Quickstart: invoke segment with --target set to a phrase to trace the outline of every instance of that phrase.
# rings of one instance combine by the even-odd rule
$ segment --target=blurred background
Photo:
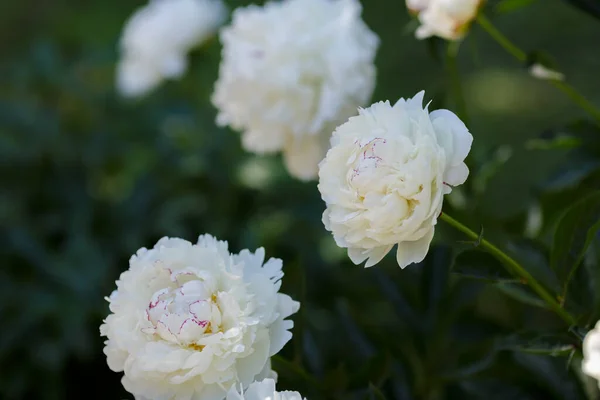
[[[122,25],[142,0],[24,0],[0,2],[0,399],[131,399],[120,385],[120,375],[107,369],[99,327],[109,308],[106,301],[120,273],[128,268],[128,258],[140,247],[151,247],[163,235],[193,240],[205,231],[229,242],[231,251],[264,246],[268,256],[284,259],[284,291],[303,303],[295,319],[294,337],[273,364],[280,376],[280,388],[299,390],[310,399],[598,399],[596,384],[581,377],[576,343],[553,349],[553,354],[523,350],[513,332],[528,330],[546,333],[564,326],[525,290],[501,287],[501,277],[491,285],[467,272],[470,268],[497,268],[492,259],[459,241],[465,238],[440,223],[433,249],[424,263],[399,270],[392,255],[368,271],[351,264],[320,223],[324,207],[314,182],[302,183],[289,178],[278,156],[260,157],[242,151],[238,133],[214,126],[216,112],[209,100],[218,70],[220,47],[217,37],[191,54],[190,70],[181,81],[167,82],[143,100],[122,100],[114,91],[114,76]],[[599,186],[600,156],[546,143],[560,132],[598,132],[581,110],[547,82],[537,80],[475,25],[460,48],[459,64],[474,147],[469,159],[470,181],[448,199],[444,211],[504,242],[542,277],[547,266],[547,248],[556,216],[577,198]],[[507,36],[527,51],[541,50],[553,56],[557,69],[592,102],[600,106],[600,20],[562,0],[512,1],[489,1],[485,12]],[[424,89],[434,107],[456,108],[444,62],[445,43],[439,40],[417,41],[403,0],[363,0],[365,21],[382,39],[377,58],[378,84],[372,100],[396,100]],[[599,302],[592,287],[581,291],[588,323],[595,322]],[[600,240],[596,239],[586,265],[599,266]],[[232,9],[248,2],[227,1]]]

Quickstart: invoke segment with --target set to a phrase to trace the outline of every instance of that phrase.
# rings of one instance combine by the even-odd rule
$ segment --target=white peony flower
[[[242,144],[246,150],[258,153],[283,152],[284,161],[291,175],[303,180],[316,179],[318,163],[325,155],[331,133],[337,125],[355,113],[358,106],[366,104],[372,93],[375,82],[374,58],[379,41],[360,18],[361,8],[359,0],[285,0],[280,2],[269,2],[263,8],[255,5],[235,10],[232,25],[221,30],[221,40],[223,45],[220,75],[215,87],[213,102],[219,111],[217,122],[242,132]]]
[[[438,36],[448,40],[456,40],[463,37],[471,21],[475,18],[483,0],[406,0],[407,8],[413,13],[417,15],[421,25],[416,31],[416,38],[423,39],[432,36]]]
[[[226,8],[222,0],[151,0],[148,4],[136,11],[126,24],[120,42],[122,57],[117,68],[117,88],[123,96],[140,96],[152,90],[164,79],[173,79],[181,77],[187,69],[187,54],[190,49],[208,39],[224,21],[226,17]]]
[[[262,381],[253,383],[244,391],[237,391],[235,387],[231,388],[227,395],[226,400],[303,400],[303,399],[299,392],[287,391],[276,392],[275,381],[272,379],[266,379]]]
[[[587,333],[583,342],[583,358],[582,369],[585,374],[596,379],[600,382],[600,320],[594,328]]]
[[[468,175],[468,169],[464,162],[472,144],[472,136],[458,117],[448,110],[429,111],[422,106],[424,92],[420,92],[414,98],[407,100],[401,99],[392,106],[387,102],[380,102],[362,110],[334,132],[331,141],[332,147],[320,165],[318,187],[327,206],[322,218],[326,229],[332,232],[336,243],[341,247],[348,248],[348,255],[356,265],[366,260],[366,268],[376,264],[397,244],[397,262],[403,268],[410,264],[422,261],[427,253],[442,206],[443,195],[450,193],[452,187],[464,183]]]
[[[299,304],[286,295],[278,293],[283,275],[281,259],[270,259],[263,264],[265,253],[261,247],[254,253],[244,250],[238,254],[230,254],[226,243],[204,234],[196,245],[178,238],[163,238],[151,249],[142,248],[130,260],[130,269],[122,274],[109,300],[111,313],[101,327],[101,334],[108,338],[104,351],[108,358],[108,367],[117,372],[124,371],[123,386],[138,399],[175,400],[185,399],[222,400],[231,386],[237,384],[247,387],[252,381],[270,376],[270,357],[279,351],[293,335],[289,332],[294,322],[284,319],[298,311]]]

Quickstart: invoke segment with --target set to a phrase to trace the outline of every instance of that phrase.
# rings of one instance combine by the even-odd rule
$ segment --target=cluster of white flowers
[[[122,56],[117,69],[117,88],[123,96],[131,97],[143,95],[155,88],[162,80],[180,78],[187,70],[187,54],[190,49],[208,39],[224,21],[226,17],[226,8],[222,0],[151,0],[148,4],[136,11],[125,25],[120,44]]]
[[[245,388],[255,380],[271,377],[270,357],[278,352],[290,339],[293,322],[285,319],[297,311],[300,304],[279,291],[283,274],[281,259],[270,259],[263,264],[265,253],[262,248],[253,253],[245,249],[238,254],[229,254],[227,243],[204,234],[196,244],[177,238],[163,238],[151,249],[142,248],[130,259],[130,269],[123,273],[117,283],[117,289],[109,298],[111,313],[101,327],[101,334],[107,337],[105,351],[110,369],[124,372],[123,383],[125,389],[142,399],[186,399],[223,400],[231,386],[240,385]]]
[[[253,383],[244,391],[242,390],[238,392],[234,386],[227,394],[226,400],[304,400],[299,392],[286,391],[276,392],[275,381],[272,379],[266,379],[262,381]]]
[[[217,122],[242,132],[242,143],[246,150],[259,153],[283,152],[284,161],[291,175],[303,180],[315,179],[317,175],[317,166],[326,153],[331,132],[337,125],[356,113],[357,106],[364,106],[371,96],[375,82],[375,68],[373,63],[379,40],[361,19],[361,6],[358,0],[286,0],[267,3],[264,7],[252,6],[235,10],[231,26],[224,28],[221,33],[223,47],[219,78],[216,84],[213,102],[219,111]]]
[[[420,23],[421,24],[416,31],[416,37],[422,39],[433,36],[438,36],[450,40],[456,40],[463,37],[471,21],[475,18],[483,0],[406,0],[407,7],[411,13],[417,15]]]
[[[358,107],[366,104],[375,86],[374,58],[380,40],[362,21],[359,0],[285,0],[236,10],[231,25],[222,31],[222,62],[212,101],[219,110],[217,122],[241,131],[243,147],[257,153],[281,152],[290,174],[304,180],[319,178],[319,189],[326,204],[323,221],[339,246],[346,248],[353,263],[373,266],[397,244],[397,263],[403,268],[426,257],[445,195],[466,180],[469,172],[464,162],[473,138],[459,118],[447,109],[430,112],[423,105],[423,92],[408,100],[376,103],[364,110]],[[107,338],[105,350],[111,370],[124,373],[122,381],[125,388],[140,400],[303,400],[298,392],[277,392],[270,360],[290,339],[293,322],[285,319],[299,310],[299,304],[279,291],[283,274],[281,259],[264,260],[264,249],[230,254],[226,243],[204,234],[196,244],[177,238],[163,238],[151,249],[142,248],[130,260],[130,268],[122,274],[109,300],[111,312],[100,329]],[[186,52],[214,32],[226,17],[222,0],[153,0],[131,18],[124,31],[122,41],[123,58],[118,69],[118,87],[125,96],[145,94],[163,79],[179,77],[187,68]],[[474,16],[480,1],[407,0],[410,9],[417,13],[422,24],[417,34],[420,38],[433,34],[455,40]]]
[[[333,233],[336,243],[341,247],[348,248],[348,255],[356,265],[367,260],[366,267],[375,265],[397,244],[397,263],[403,268],[410,264],[422,261],[427,253],[442,206],[443,195],[451,192],[452,188],[465,182],[469,172],[464,162],[472,144],[472,136],[459,118],[448,110],[429,111],[422,106],[424,91],[409,100],[400,99],[393,107],[389,102],[378,102],[336,129],[331,140],[332,147],[320,165],[318,187],[327,206],[323,216],[324,226]]]

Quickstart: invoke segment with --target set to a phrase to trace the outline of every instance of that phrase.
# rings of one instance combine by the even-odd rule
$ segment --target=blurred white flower
[[[600,382],[600,321],[597,322],[595,327],[587,333],[583,342],[583,358],[582,369],[585,374],[596,379]]]
[[[562,73],[546,67],[538,63],[534,63],[529,69],[530,74],[534,77],[539,79],[548,80],[554,80],[563,81],[565,77]]]
[[[455,40],[463,37],[471,21],[475,18],[483,0],[406,0],[407,8],[413,13],[417,15],[420,23],[421,24],[416,31],[416,38],[423,39],[432,36],[438,36],[448,40]]]
[[[121,59],[117,68],[117,88],[123,96],[132,97],[143,95],[155,88],[164,79],[173,79],[181,77],[187,69],[187,53],[195,46],[207,40],[226,19],[226,8],[222,0],[151,0],[148,4],[136,11],[127,22],[123,31],[120,43]]]
[[[265,252],[261,247],[254,253],[244,250],[238,254],[230,254],[226,243],[204,234],[196,245],[178,238],[163,238],[151,249],[142,248],[130,260],[130,269],[122,274],[109,300],[111,313],[100,328],[102,335],[108,338],[104,351],[111,369],[118,372],[124,371],[123,386],[140,399],[186,399],[221,400],[225,398],[228,389],[234,385],[246,387],[255,380],[270,377],[270,357],[279,351],[290,339],[293,322],[285,319],[297,311],[300,305],[287,295],[278,293],[283,275],[281,259],[270,259],[263,264]]]
[[[262,7],[255,5],[234,10],[232,25],[220,31],[223,47],[219,78],[216,83],[213,102],[219,111],[217,122],[242,132],[242,144],[246,150],[258,153],[270,153],[282,151],[285,163],[291,175],[303,180],[316,179],[319,162],[325,155],[331,133],[337,125],[355,113],[357,108],[367,103],[374,89],[376,71],[373,63],[379,39],[361,20],[361,7],[358,0],[285,0],[280,2],[271,2]]]
[[[397,263],[403,268],[410,264],[422,261],[427,253],[442,206],[443,195],[451,192],[452,187],[464,183],[469,171],[464,162],[472,143],[472,136],[458,117],[447,109],[430,112],[422,106],[424,92],[420,92],[414,98],[407,100],[401,99],[392,107],[389,102],[380,102],[360,111],[359,115],[351,118],[334,132],[331,141],[332,147],[320,165],[318,187],[327,207],[323,215],[323,221],[327,230],[331,231],[338,246],[348,248],[348,255],[356,265],[367,260],[366,267],[374,266],[397,244]]]
[[[262,381],[253,383],[244,391],[237,391],[235,387],[231,388],[227,395],[226,400],[303,400],[302,396],[298,392],[286,391],[276,392],[275,381],[272,379],[266,379]]]

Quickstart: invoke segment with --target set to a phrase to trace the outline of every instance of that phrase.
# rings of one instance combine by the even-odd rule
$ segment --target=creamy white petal
[[[390,245],[388,246],[381,246],[370,250],[368,254],[369,254],[369,257],[365,265],[365,268],[368,268],[378,263],[382,260],[385,255],[387,255],[393,246],[394,245]]]
[[[288,170],[294,176],[301,180],[309,180],[314,179],[317,175],[319,162],[324,158],[327,148],[327,144],[329,137],[325,135],[319,136],[308,136],[296,139],[292,138],[289,144],[285,146],[283,152],[284,162]]]
[[[398,265],[402,268],[414,263],[418,263],[424,260],[428,252],[434,232],[431,228],[425,236],[415,241],[406,241],[398,244],[397,253],[397,259]]]
[[[278,392],[276,390],[276,385],[274,379],[263,379],[265,380],[253,382],[245,391],[241,388],[235,386],[231,388],[227,395],[226,400],[302,400],[302,396],[297,392],[286,391]]]
[[[445,139],[439,137],[449,134],[451,146],[446,146],[445,148],[449,164],[454,166],[464,161],[470,151],[473,141],[473,137],[470,133],[465,125],[455,114],[448,110],[436,110],[430,113],[430,117],[440,143],[446,143]]]
[[[444,182],[452,187],[457,186],[463,184],[466,180],[469,174],[469,170],[465,163],[461,163],[456,166],[450,168],[445,171]]]
[[[150,67],[140,60],[132,60],[124,59],[118,65],[116,74],[117,76],[117,85],[124,96],[133,97],[144,95],[154,89],[163,79],[158,69]]]
[[[583,356],[582,369],[584,373],[600,382],[600,322],[598,322],[595,327],[586,334],[583,343]]]

